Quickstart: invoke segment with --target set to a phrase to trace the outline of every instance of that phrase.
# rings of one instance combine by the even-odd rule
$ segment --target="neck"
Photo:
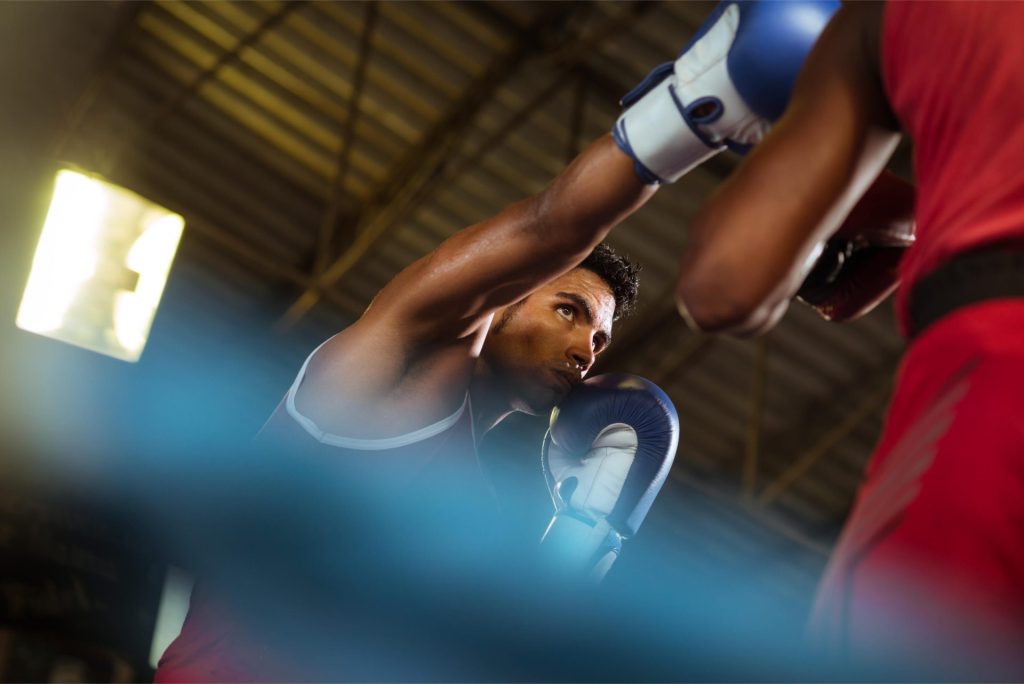
[[[483,436],[514,411],[501,385],[495,378],[482,360],[478,360],[470,385],[470,394],[472,401],[474,429],[477,442],[481,441]]]

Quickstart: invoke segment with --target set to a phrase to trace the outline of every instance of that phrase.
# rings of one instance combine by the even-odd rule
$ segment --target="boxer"
[[[517,203],[496,216],[455,234],[430,254],[410,265],[385,286],[359,320],[321,345],[310,357],[259,437],[279,450],[313,452],[320,463],[330,462],[382,502],[415,501],[424,506],[445,507],[452,495],[468,513],[458,519],[489,515],[488,485],[477,459],[477,445],[485,433],[514,410],[544,416],[581,382],[611,342],[614,319],[628,309],[637,295],[636,267],[599,242],[611,228],[654,194],[634,174],[632,162],[607,135],[593,144],[540,194]],[[256,647],[247,642],[232,648],[230,635],[243,631],[205,593],[196,593],[181,635],[166,651],[157,672],[157,681],[231,681],[296,677],[289,664],[271,667],[274,657],[255,658]],[[331,672],[331,678],[372,677],[373,673]]]
[[[721,2],[674,61],[659,65],[621,102],[626,108],[612,131],[618,146],[634,160],[637,177],[649,184],[672,183],[698,164],[727,148],[744,153],[759,143],[784,110],[797,75],[815,41],[839,3],[825,0],[805,2]],[[913,190],[892,174],[883,174],[839,229],[826,242],[824,238],[810,245],[793,277],[802,287],[774,300],[737,325],[748,333],[768,328],[782,317],[793,294],[816,309],[826,320],[849,321],[868,312],[896,288],[899,278],[895,266],[904,250],[913,242],[913,223],[909,216],[913,203]],[[884,220],[874,205],[889,207]],[[705,258],[700,267],[710,270],[717,267]],[[757,221],[752,220],[747,230],[760,231]],[[679,308],[684,317],[689,316],[686,307]]]
[[[911,222],[916,236],[899,263],[898,321],[908,341],[881,440],[820,588],[811,633],[839,656],[861,664],[870,660],[910,668],[911,676],[1021,680],[1024,673],[1024,433],[1019,426],[1024,399],[1017,382],[1024,372],[1024,176],[1019,171],[1024,145],[1020,124],[1024,117],[1024,45],[1015,31],[1024,21],[1024,4],[977,2],[917,3],[850,3],[837,12],[807,58],[784,116],[736,171],[710,197],[692,221],[678,281],[677,302],[689,324],[706,331],[756,332],[772,326],[808,276],[809,265],[863,196],[872,221],[897,242]],[[804,294],[818,305],[867,281],[871,300],[886,287],[876,280],[894,264],[888,256],[873,274],[870,263],[845,248],[831,251],[831,263],[814,272]],[[917,186],[874,191],[891,180],[879,175],[903,134],[913,141]],[[850,281],[841,273],[847,266],[860,273]]]

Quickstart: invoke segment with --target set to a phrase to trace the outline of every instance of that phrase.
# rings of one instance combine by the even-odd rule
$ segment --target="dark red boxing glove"
[[[913,206],[914,202],[914,187],[892,174],[885,172],[878,178],[834,235],[827,241],[796,295],[798,299],[811,306],[826,320],[840,322],[852,320],[869,312],[899,286],[899,264],[903,254],[914,242]]]

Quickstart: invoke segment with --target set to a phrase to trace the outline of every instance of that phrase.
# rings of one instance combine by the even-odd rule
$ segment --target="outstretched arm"
[[[609,134],[587,148],[543,191],[506,208],[497,215],[454,234],[431,253],[410,265],[384,287],[361,318],[327,343],[312,359],[296,397],[297,408],[325,431],[346,436],[388,436],[420,428],[451,414],[463,403],[473,366],[495,309],[514,302],[580,263],[611,229],[653,195],[655,189],[643,185],[635,176],[632,160],[618,149]]]
[[[654,188],[642,185],[634,173],[632,161],[617,148],[609,133],[593,143],[540,193],[510,206],[495,216],[455,234],[430,254],[408,267],[381,292],[365,317],[384,320],[412,345],[457,338],[474,331],[492,310],[516,301],[581,262],[615,225],[635,211],[654,194]]]
[[[882,10],[878,5],[845,5],[834,17],[813,49],[799,77],[789,107],[776,127],[701,209],[690,226],[689,244],[683,255],[677,289],[677,304],[693,326],[709,331],[756,332],[775,322],[800,284],[817,244],[835,232],[882,170],[899,141],[878,75],[877,35]]]

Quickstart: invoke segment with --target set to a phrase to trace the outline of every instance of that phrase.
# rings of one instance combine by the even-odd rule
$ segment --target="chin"
[[[520,382],[515,383],[512,387],[515,398],[512,405],[515,410],[529,415],[546,416],[569,394],[570,388],[558,383],[552,383],[550,377],[541,374],[527,377],[520,376]]]

